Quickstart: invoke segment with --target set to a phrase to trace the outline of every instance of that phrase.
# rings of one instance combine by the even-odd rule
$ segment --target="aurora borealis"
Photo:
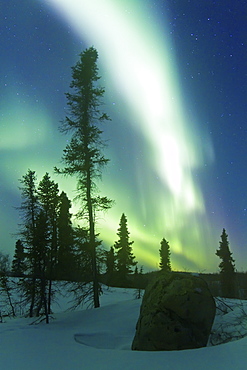
[[[1,35],[4,53],[1,63],[3,81],[1,85],[0,162],[2,175],[1,196],[2,249],[12,254],[16,239],[10,236],[17,231],[18,213],[14,208],[21,204],[17,181],[29,168],[36,171],[39,179],[48,171],[54,180],[73,199],[75,186],[73,179],[64,179],[53,174],[53,167],[59,163],[67,138],[59,133],[58,128],[66,113],[66,101],[64,93],[69,91],[71,76],[70,67],[76,63],[78,54],[91,44],[98,50],[101,83],[106,89],[104,105],[112,120],[103,130],[108,143],[106,154],[111,160],[99,185],[102,193],[115,200],[116,205],[99,220],[98,231],[107,249],[114,243],[121,213],[126,214],[134,252],[140,264],[151,270],[158,267],[160,241],[164,236],[170,243],[172,268],[196,271],[217,271],[218,260],[215,254],[222,228],[226,227],[237,268],[247,270],[245,261],[247,256],[245,223],[247,184],[245,172],[246,112],[244,105],[246,98],[246,80],[244,44],[246,37],[241,31],[243,10],[235,4],[226,9],[223,1],[202,1],[199,6],[195,1],[181,1],[121,0],[30,0],[21,5],[16,1],[4,5]]]

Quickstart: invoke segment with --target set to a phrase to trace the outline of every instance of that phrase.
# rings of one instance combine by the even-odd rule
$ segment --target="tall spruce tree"
[[[47,295],[47,267],[49,263],[49,229],[48,222],[46,214],[41,208],[39,212],[36,219],[35,240],[35,248],[34,252],[35,258],[35,277],[37,278],[36,282],[37,286],[36,291],[36,316],[39,316],[41,313],[45,315],[46,323],[49,323],[49,312]]]
[[[114,247],[116,248],[117,252],[116,261],[117,259],[117,268],[118,274],[120,278],[123,282],[126,282],[126,279],[128,274],[133,272],[132,268],[138,263],[134,261],[135,257],[132,251],[132,247],[133,241],[129,241],[129,236],[130,234],[128,230],[127,222],[127,218],[124,213],[123,213],[121,217],[117,234],[119,238],[118,241],[115,242]]]
[[[38,186],[37,195],[38,193],[38,198],[43,217],[45,217],[45,225],[47,229],[47,239],[46,237],[47,244],[45,249],[43,250],[46,255],[42,257],[46,260],[46,265],[44,270],[45,278],[49,281],[48,288],[48,312],[50,315],[51,309],[52,287],[52,282],[56,278],[55,274],[56,264],[57,266],[58,252],[58,213],[59,193],[58,184],[53,181],[47,172],[43,177]]]
[[[20,207],[18,207],[22,219],[22,223],[20,226],[20,235],[23,242],[25,246],[27,272],[30,277],[29,281],[25,281],[24,287],[27,300],[30,304],[29,315],[31,318],[34,314],[34,307],[36,302],[37,290],[38,261],[36,250],[36,224],[37,216],[39,212],[39,204],[37,195],[36,182],[36,176],[35,172],[29,169],[27,173],[20,179],[21,186],[19,187],[21,191],[22,202]]]
[[[160,261],[159,266],[163,272],[170,272],[171,270],[170,253],[170,249],[169,242],[164,238],[160,241],[161,247],[159,251],[160,257]]]
[[[232,252],[230,252],[228,237],[228,236],[224,227],[221,235],[221,239],[219,243],[220,247],[217,251],[216,249],[216,254],[221,260],[220,264],[219,264],[221,280],[222,296],[228,298],[233,298],[235,295],[235,269],[234,260],[232,257]]]
[[[72,92],[66,94],[70,115],[66,117],[60,130],[65,133],[71,132],[72,136],[69,144],[66,147],[62,159],[65,165],[63,169],[55,169],[57,172],[65,175],[76,176],[77,180],[77,188],[78,194],[77,199],[81,200],[81,207],[78,216],[86,220],[89,233],[89,243],[91,256],[93,288],[93,297],[94,307],[99,307],[100,304],[99,299],[100,287],[98,279],[97,258],[97,247],[95,226],[96,216],[98,211],[110,208],[112,202],[106,197],[99,197],[96,182],[101,176],[102,170],[108,162],[102,152],[105,143],[101,140],[102,130],[96,125],[110,119],[106,113],[102,113],[100,109],[104,93],[104,89],[98,86],[99,77],[97,64],[98,54],[96,48],[90,47],[80,54],[80,58],[78,62],[72,69],[72,81],[70,85]]]

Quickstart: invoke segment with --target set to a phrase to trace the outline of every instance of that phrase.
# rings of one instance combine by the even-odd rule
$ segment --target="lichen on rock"
[[[211,294],[205,281],[198,277],[185,273],[160,273],[158,277],[151,282],[147,287],[144,295],[140,311],[140,315],[136,327],[136,333],[132,345],[132,350],[175,350],[195,348],[206,346],[215,315],[216,308],[214,299]]]

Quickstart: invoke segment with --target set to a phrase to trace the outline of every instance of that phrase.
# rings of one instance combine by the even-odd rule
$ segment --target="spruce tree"
[[[170,253],[170,249],[169,242],[164,238],[160,241],[161,247],[159,251],[160,257],[160,261],[159,266],[163,272],[170,272],[171,270]]]
[[[114,248],[112,246],[109,251],[106,252],[106,272],[108,275],[112,275],[116,270],[116,257],[114,252]]]
[[[233,298],[235,295],[235,269],[234,260],[232,257],[232,252],[230,252],[228,237],[227,233],[226,235],[226,231],[223,227],[223,231],[221,235],[220,247],[217,251],[216,249],[216,254],[221,260],[220,264],[219,264],[221,280],[222,296],[228,298]]]
[[[99,87],[98,82],[99,78],[97,64],[98,54],[95,48],[91,47],[80,54],[80,58],[78,62],[72,69],[72,81],[70,86],[73,92],[66,94],[68,105],[70,115],[66,117],[62,125],[61,130],[65,133],[69,132],[72,134],[70,142],[65,148],[62,160],[66,166],[62,169],[54,169],[59,173],[66,175],[77,177],[77,190],[78,194],[77,198],[81,203],[81,208],[77,215],[86,220],[89,236],[89,243],[91,256],[93,288],[93,297],[94,307],[100,307],[99,297],[100,287],[98,278],[97,259],[97,246],[95,226],[96,216],[98,211],[105,210],[111,207],[111,201],[106,197],[99,197],[96,182],[101,176],[102,170],[109,161],[103,155],[102,150],[105,145],[101,138],[103,131],[97,126],[110,118],[106,114],[101,112],[100,108],[105,89]]]
[[[29,169],[27,173],[20,179],[21,186],[20,186],[22,201],[21,206],[18,208],[20,212],[22,220],[22,224],[20,226],[20,235],[25,247],[27,272],[30,277],[28,282],[27,280],[23,282],[25,293],[28,303],[30,303],[29,311],[29,315],[31,318],[34,314],[34,309],[37,298],[37,286],[38,264],[38,259],[36,251],[36,222],[39,211],[39,204],[37,195],[36,182],[36,176],[35,172]]]
[[[45,315],[46,323],[49,323],[49,310],[48,305],[49,299],[47,289],[47,283],[48,277],[47,268],[49,264],[49,228],[46,213],[41,209],[38,215],[36,220],[35,241],[35,248],[34,252],[35,258],[35,274],[37,286],[36,291],[37,291],[36,298],[36,316],[39,316],[41,313]]]
[[[141,266],[138,272],[138,268],[136,265],[134,275],[134,282],[136,289],[134,293],[134,295],[136,299],[140,299],[142,297],[143,293],[143,266]]]
[[[106,270],[107,284],[110,285],[113,283],[114,283],[114,279],[116,270],[116,256],[114,252],[114,248],[112,246],[109,251],[105,251],[105,260]]]
[[[58,237],[57,233],[58,225],[58,213],[59,193],[58,184],[53,181],[48,173],[45,174],[39,184],[37,192],[39,204],[42,211],[42,215],[45,219],[44,221],[47,229],[46,232],[47,233],[46,242],[47,244],[43,250],[46,255],[40,257],[46,261],[46,265],[44,270],[45,278],[49,281],[48,288],[48,313],[52,312],[51,311],[52,285],[52,281],[56,279],[55,272],[57,263],[58,253]]]
[[[57,229],[58,247],[57,261],[56,272],[56,277],[65,280],[69,280],[73,277],[73,273],[75,268],[75,260],[73,254],[73,246],[74,240],[72,223],[71,219],[72,215],[70,212],[71,202],[68,198],[66,193],[62,191],[59,197],[58,214],[57,223],[58,231]]]
[[[16,276],[20,277],[24,275],[26,268],[26,262],[25,264],[26,255],[24,251],[24,247],[23,242],[19,239],[18,239],[15,246],[15,251],[12,262],[12,273]]]
[[[119,238],[118,241],[115,242],[114,246],[117,251],[117,257],[116,255],[117,265],[117,271],[120,278],[123,282],[126,282],[126,279],[128,274],[133,272],[132,268],[138,263],[134,261],[135,257],[132,251],[132,247],[133,241],[129,241],[129,236],[130,234],[128,230],[127,222],[127,218],[124,213],[123,213],[121,217],[117,234]]]

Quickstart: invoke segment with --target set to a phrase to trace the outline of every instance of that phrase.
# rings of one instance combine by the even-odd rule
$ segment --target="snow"
[[[193,350],[156,352],[131,351],[130,347],[135,333],[135,327],[139,314],[141,300],[134,299],[134,291],[130,289],[113,288],[109,289],[105,288],[101,301],[101,308],[73,311],[66,311],[67,303],[65,298],[61,298],[60,305],[55,306],[53,317],[49,325],[42,322],[38,324],[31,324],[35,319],[25,318],[6,319],[0,325],[0,369],[17,370],[61,369],[71,370],[75,369],[106,370],[113,369],[136,370],[141,369],[170,370],[191,369],[189,370],[228,369],[243,370],[247,368],[246,359],[247,337],[224,344]],[[217,332],[219,327],[227,327],[228,332],[241,331],[246,325],[245,305],[236,301],[227,301],[228,307],[225,312],[219,311],[212,331]],[[230,323],[236,319],[235,326]]]

